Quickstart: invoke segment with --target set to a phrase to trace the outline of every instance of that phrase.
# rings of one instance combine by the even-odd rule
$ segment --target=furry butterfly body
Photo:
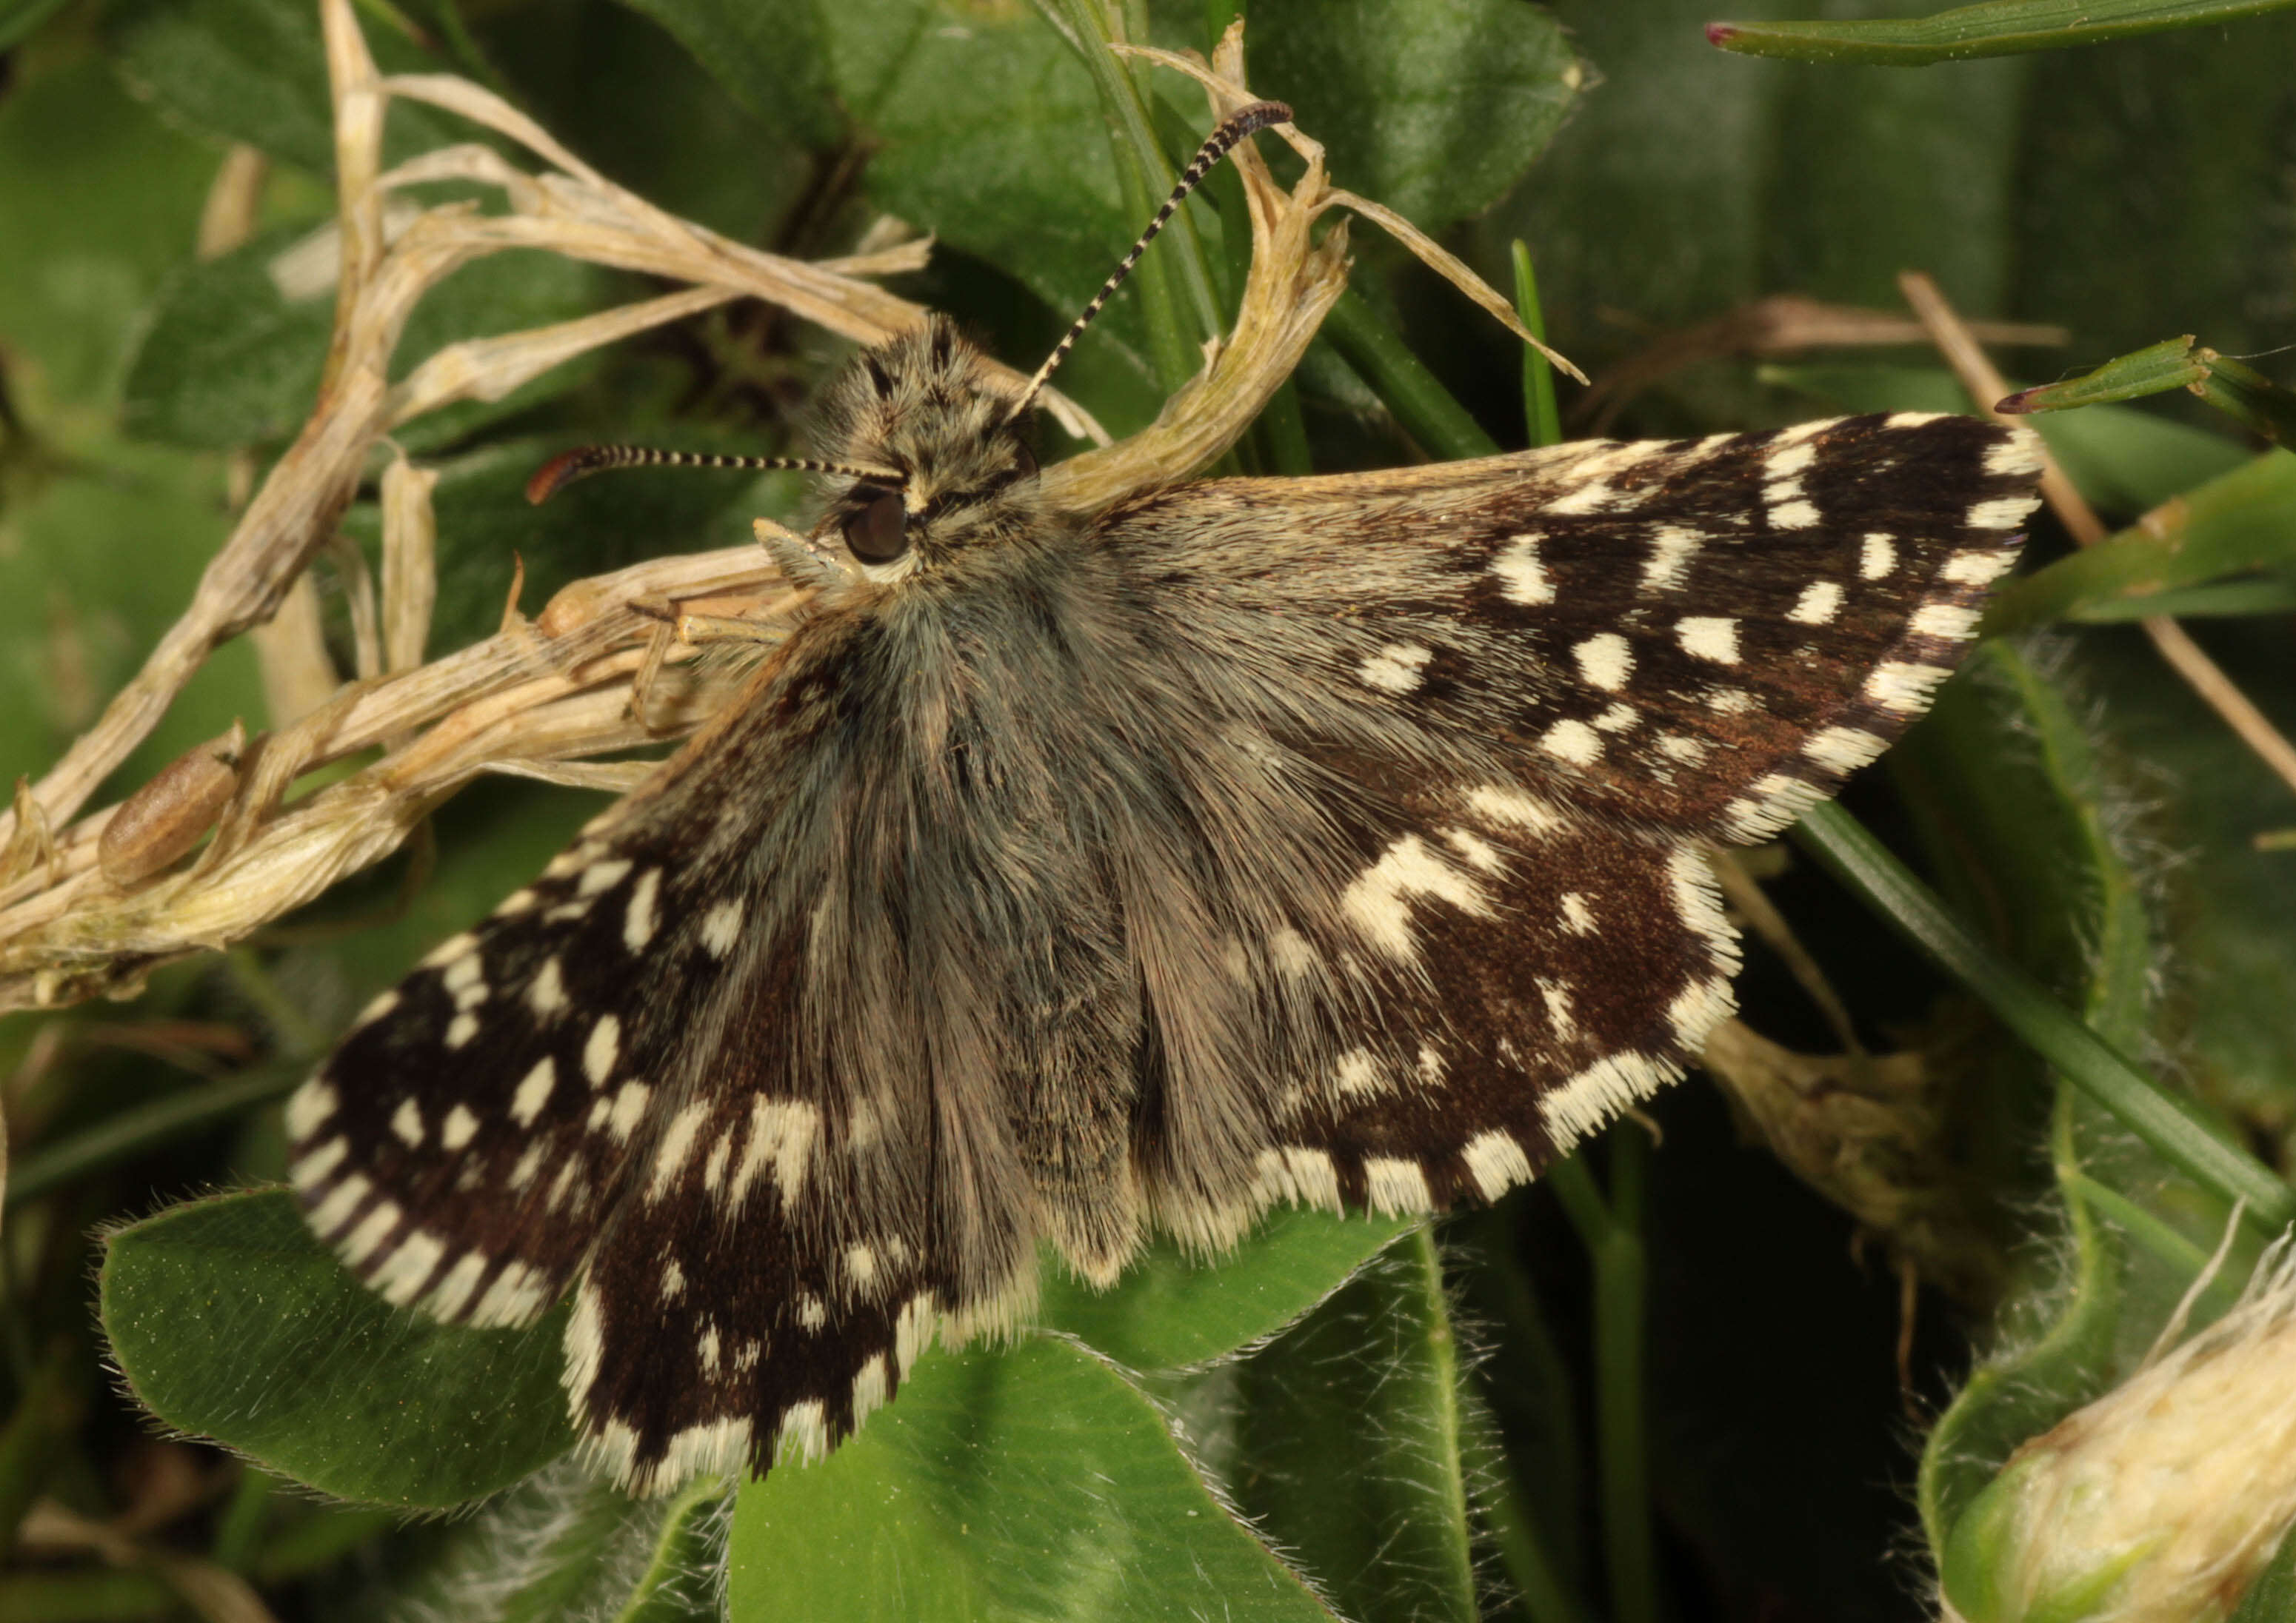
[[[1004,395],[964,340],[939,322],[859,361],[836,403],[842,459],[900,473],[898,557],[833,567],[809,611],[722,717],[479,928],[447,943],[367,1013],[291,1106],[297,1181],[316,1228],[391,1299],[472,1324],[523,1324],[573,1288],[567,1380],[578,1423],[634,1488],[827,1447],[890,1394],[937,1325],[961,1336],[1026,1313],[1040,1240],[1104,1283],[1156,1228],[1218,1248],[1275,1201],[1414,1211],[1497,1195],[1678,1071],[1728,1008],[1735,950],[1696,843],[1770,832],[1885,746],[1965,643],[1984,586],[2012,561],[2037,467],[2029,439],[1960,417],[1861,418],[1695,442],[1585,445],[1385,474],[1181,485],[1081,519],[1046,511]],[[831,516],[882,552],[888,491],[857,480]]]

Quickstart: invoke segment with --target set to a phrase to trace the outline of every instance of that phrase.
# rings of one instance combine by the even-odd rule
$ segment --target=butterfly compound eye
[[[888,492],[879,496],[845,521],[842,532],[847,546],[855,557],[866,563],[884,564],[898,559],[907,548],[905,500],[899,492]]]

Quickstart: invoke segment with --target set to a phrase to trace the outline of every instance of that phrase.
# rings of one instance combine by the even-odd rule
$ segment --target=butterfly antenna
[[[1243,138],[1260,128],[1292,120],[1292,109],[1279,102],[1259,101],[1240,108],[1210,134],[1180,176],[1172,192],[1110,276],[1031,378],[1019,398],[1008,421],[1016,421],[1029,410],[1045,384],[1138,262],[1147,248],[1207,174]]]
[[[539,504],[575,480],[600,471],[620,468],[669,466],[763,471],[785,470],[849,477],[894,488],[905,483],[905,476],[896,471],[805,458],[696,454],[626,445],[594,445],[573,448],[550,460],[531,477],[525,489],[529,503]]]

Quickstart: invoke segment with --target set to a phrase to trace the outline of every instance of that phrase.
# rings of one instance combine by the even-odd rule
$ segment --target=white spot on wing
[[[1269,1193],[1301,1205],[1335,1210],[1341,1209],[1337,1169],[1327,1152],[1302,1146],[1284,1146],[1262,1152],[1257,1163]]]
[[[2013,566],[2016,555],[2013,550],[2004,549],[1993,551],[1965,551],[1956,553],[1939,569],[1939,578],[1952,583],[1972,586],[1986,586],[1997,578]]]
[[[1434,1200],[1423,1171],[1416,1162],[1398,1158],[1367,1157],[1364,1162],[1367,1203],[1375,1210],[1384,1214],[1424,1212],[1432,1209]]]
[[[615,1097],[608,1126],[618,1141],[627,1142],[638,1125],[651,1095],[651,1088],[643,1082],[634,1080],[624,1084]]]
[[[1770,506],[1767,515],[1772,529],[1790,530],[1812,528],[1821,521],[1818,510],[1808,500],[1794,500]]]
[[[526,1000],[536,1016],[546,1019],[558,1013],[567,1007],[570,1001],[564,988],[560,961],[555,955],[546,961],[529,988]]]
[[[478,946],[478,938],[471,931],[462,931],[443,941],[421,961],[419,967],[426,969],[439,969],[451,965],[474,951]]]
[[[467,1045],[480,1029],[480,1021],[475,1013],[465,1011],[456,1014],[449,1023],[443,1040],[448,1050],[458,1050]]]
[[[1831,623],[1839,614],[1843,600],[1842,589],[1839,584],[1829,581],[1816,581],[1806,586],[1787,619],[1800,624],[1819,625]]]
[[[1567,986],[1557,980],[1542,978],[1536,981],[1546,1007],[1550,1025],[1558,1037],[1567,1041],[1577,1035],[1578,1029],[1570,993]]]
[[[1678,1042],[1694,1053],[1715,1026],[1734,1010],[1734,999],[1728,978],[1718,976],[1693,981],[1670,1003],[1668,1014]]]
[[[345,1160],[348,1151],[348,1139],[339,1135],[297,1160],[291,1168],[291,1176],[297,1188],[309,1190],[324,1182]]]
[[[399,1225],[403,1216],[401,1208],[395,1202],[387,1201],[378,1203],[341,1242],[339,1250],[346,1263],[354,1267],[361,1266]]]
[[[592,898],[617,885],[630,871],[634,865],[627,859],[611,859],[594,863],[585,869],[577,885],[576,895],[580,898]]]
[[[1914,712],[1925,705],[1935,686],[1951,673],[1941,667],[1900,661],[1885,661],[1874,668],[1864,686],[1864,697],[1879,708],[1900,714]]]
[[[611,1013],[600,1017],[585,1045],[583,1058],[585,1074],[594,1086],[603,1086],[611,1075],[619,1055],[619,1022],[617,1016]]]
[[[390,1127],[394,1135],[411,1148],[419,1146],[423,1141],[425,1131],[420,1110],[415,1101],[411,1097],[403,1098],[390,1119]]]
[[[554,1061],[545,1055],[529,1072],[517,1086],[511,1106],[511,1115],[521,1126],[530,1126],[538,1115],[556,1084]]]
[[[1431,659],[1431,651],[1423,646],[1390,643],[1377,654],[1365,660],[1358,668],[1358,677],[1364,684],[1380,691],[1400,695],[1414,692],[1422,683],[1424,669]]]
[[[1267,939],[1268,960],[1278,973],[1292,980],[1304,978],[1314,971],[1318,963],[1315,951],[1297,930],[1285,927],[1274,930]]]
[[[505,1264],[470,1313],[469,1323],[482,1328],[529,1323],[546,1304],[542,1291],[543,1275],[513,1260]]]
[[[656,1152],[654,1170],[648,1193],[649,1201],[659,1201],[669,1189],[691,1153],[695,1137],[710,1108],[706,1102],[693,1102],[680,1108],[662,1132]]]
[[[1677,526],[1660,526],[1653,534],[1652,555],[1644,561],[1638,589],[1645,594],[1676,588],[1683,585],[1688,561],[1704,544],[1699,532]]]
[[[1887,577],[1896,568],[1896,549],[1892,538],[1885,533],[1874,532],[1865,535],[1861,545],[1860,574],[1866,580],[1876,580]]]
[[[303,1083],[291,1098],[285,1112],[285,1123],[291,1138],[299,1141],[309,1138],[340,1107],[340,1095],[329,1082],[315,1078]]]
[[[439,1281],[428,1298],[426,1304],[428,1310],[440,1318],[450,1322],[457,1318],[475,1291],[487,1268],[488,1258],[479,1252],[465,1252]]]
[[[1563,819],[1550,805],[1524,791],[1510,786],[1486,786],[1472,790],[1466,797],[1469,808],[1487,821],[1518,827],[1535,833],[1547,833],[1563,826]]]
[[[1530,1179],[1533,1171],[1520,1143],[1504,1131],[1488,1131],[1468,1142],[1462,1149],[1462,1159],[1480,1193],[1488,1201],[1495,1201],[1509,1188]]]
[[[1591,933],[1595,928],[1595,918],[1582,894],[1576,892],[1567,892],[1561,898],[1560,908],[1565,927],[1570,933],[1582,935]]]
[[[743,903],[737,899],[720,903],[705,915],[701,930],[701,944],[714,956],[723,958],[729,955],[739,936],[744,908]]]
[[[1671,1071],[1640,1053],[1626,1053],[1608,1056],[1586,1068],[1540,1099],[1541,1116],[1558,1150],[1565,1149],[1652,1094],[1671,1078]]]
[[[310,1212],[308,1220],[314,1230],[324,1236],[331,1236],[364,1202],[373,1186],[363,1174],[354,1173],[345,1178]]]
[[[1840,725],[1825,728],[1803,743],[1802,754],[1821,766],[1838,773],[1848,773],[1869,763],[1887,747],[1883,740],[1861,729]]]
[[[1954,641],[1965,640],[1972,635],[1978,616],[1974,609],[1949,603],[1929,603],[1917,610],[1911,619],[1911,628],[1916,633]]]
[[[1543,606],[1554,602],[1554,589],[1538,554],[1538,536],[1526,533],[1512,537],[1489,567],[1489,572],[1500,580],[1502,595],[1512,602],[1529,606]]]
[[[2036,496],[2021,495],[1979,503],[1970,508],[1966,516],[1967,524],[1973,529],[2007,529],[2015,528],[2038,503]]]
[[[1478,917],[1488,916],[1489,909],[1474,881],[1435,856],[1415,835],[1401,836],[1341,894],[1341,908],[1369,940],[1393,959],[1407,962],[1416,956],[1412,939],[1409,898],[1430,896]]]
[[[1574,718],[1566,718],[1553,725],[1540,739],[1540,747],[1547,753],[1573,765],[1590,766],[1601,758],[1603,750],[1601,736],[1587,722]]]
[[[1334,1080],[1341,1094],[1359,1097],[1388,1091],[1388,1082],[1373,1054],[1365,1049],[1356,1048],[1340,1056]]]
[[[785,1209],[795,1204],[820,1132],[820,1116],[814,1105],[800,1100],[775,1100],[758,1094],[752,1100],[747,1142],[727,1196],[729,1204],[738,1209],[758,1175],[770,1168]]]
[[[656,906],[661,873],[657,869],[648,869],[635,885],[625,914],[623,937],[627,948],[633,953],[641,952],[653,937],[658,922]]]
[[[447,1252],[443,1241],[420,1229],[408,1234],[371,1276],[368,1283],[394,1305],[403,1306],[412,1301],[428,1283]]]
[[[1728,617],[1695,616],[1680,619],[1675,623],[1677,640],[1684,650],[1695,657],[1723,664],[1736,664],[1740,658],[1736,619]]]
[[[1775,445],[1765,459],[1765,476],[1776,481],[1790,479],[1805,471],[1816,458],[1816,447],[1804,441],[1788,445]]]
[[[1631,674],[1634,661],[1631,646],[1624,636],[1616,633],[1601,633],[1577,644],[1572,652],[1584,681],[1609,692],[1624,688]]]

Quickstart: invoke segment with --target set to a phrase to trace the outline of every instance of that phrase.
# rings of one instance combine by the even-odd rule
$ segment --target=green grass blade
[[[1395,330],[1353,289],[1344,291],[1325,319],[1323,333],[1390,410],[1407,433],[1433,456],[1455,460],[1496,455],[1500,447],[1406,345]]]
[[[2056,49],[2178,29],[2223,24],[2285,8],[2292,0],[1989,0],[1916,19],[1857,21],[1718,22],[1706,27],[1710,44],[1740,53],[1813,62],[1854,62],[1909,66]]]
[[[1997,402],[1995,410],[2013,414],[2072,409],[2089,405],[2116,402],[2189,387],[2207,376],[2208,366],[2194,354],[2194,335],[2185,334],[2112,359],[2083,374],[2053,384],[2022,389]]]
[[[2226,1139],[2195,1106],[2160,1088],[2062,1007],[2046,988],[1964,929],[1929,889],[1838,805],[1814,807],[1797,826],[1796,836],[1824,866],[1868,902],[1907,940],[1987,1004],[2005,1025],[2161,1156],[2226,1201],[2246,1200],[2251,1220],[2262,1231],[2274,1234],[2296,1218],[2296,1193],[2263,1164]]]
[[[1555,393],[1553,365],[1538,348],[1526,346],[1521,358],[1529,445],[1540,448],[1562,442],[1562,435]],[[1517,312],[1529,332],[1544,342],[1546,329],[1533,263],[1527,244],[1516,238],[1511,245]]]

